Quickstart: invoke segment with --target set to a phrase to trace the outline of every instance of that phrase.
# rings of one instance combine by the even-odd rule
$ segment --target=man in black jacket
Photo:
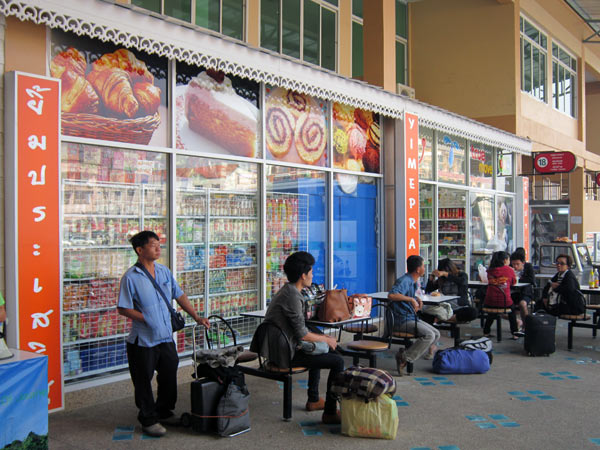
[[[510,257],[510,266],[514,269],[518,283],[528,283],[528,285],[510,290],[514,305],[518,305],[521,318],[523,322],[528,313],[529,304],[534,299],[535,274],[534,269],[532,264],[525,261],[525,254],[515,250]]]

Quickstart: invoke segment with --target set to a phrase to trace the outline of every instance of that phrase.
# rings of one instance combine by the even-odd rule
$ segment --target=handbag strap
[[[141,269],[149,279],[152,283],[155,288],[161,295],[161,296],[165,302],[170,313],[174,315],[175,311],[172,306],[169,302],[166,296],[162,290],[159,286],[155,279],[142,264],[138,261],[139,262],[136,262],[135,266]]]

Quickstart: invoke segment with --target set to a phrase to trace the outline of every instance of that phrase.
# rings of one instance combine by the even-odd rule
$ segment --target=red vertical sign
[[[16,205],[17,230],[18,321],[19,348],[48,356],[49,411],[63,407],[62,380],[60,278],[59,162],[60,98],[60,85],[58,80],[17,73],[15,82],[16,94]]]
[[[406,233],[406,256],[419,255],[419,208],[418,161],[419,157],[418,152],[418,118],[415,114],[404,113],[405,161],[405,205],[406,209],[405,213],[406,221],[405,225]]]
[[[522,178],[523,186],[523,205],[524,209],[523,214],[523,246],[526,251],[526,260],[529,260],[530,236],[529,210],[529,180],[526,176]]]

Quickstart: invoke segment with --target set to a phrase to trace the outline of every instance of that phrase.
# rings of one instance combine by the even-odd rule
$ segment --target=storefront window
[[[437,146],[437,163],[438,180],[458,184],[465,184],[465,149],[466,143],[465,139],[439,132]]]
[[[134,234],[145,229],[158,233],[163,247],[159,263],[168,264],[169,244],[166,240],[168,229],[167,155],[151,152],[125,150],[69,143],[62,145],[61,160],[63,220],[63,343],[65,381],[73,380],[99,372],[127,367],[125,338],[130,330],[130,322],[116,311],[120,279],[127,269],[138,259],[128,240]]]
[[[466,209],[466,204],[467,192],[462,190],[442,188],[438,188],[438,261],[445,258],[450,258],[461,270],[465,270],[466,252],[466,222],[467,218]]]
[[[498,196],[496,204],[497,205],[496,214],[496,239],[506,246],[505,251],[511,253],[514,249],[514,228],[513,224],[514,216],[514,208],[513,210],[514,200],[512,197],[508,197]]]
[[[52,29],[49,71],[51,77],[62,79],[61,112],[61,126],[63,135],[111,141],[165,147],[167,143],[168,93],[167,85],[168,63],[167,59],[108,43]]]
[[[333,164],[335,168],[360,172],[379,173],[380,169],[380,132],[379,115],[372,112],[359,109],[345,104],[333,103]]]
[[[364,292],[375,292],[378,286],[378,275],[379,271],[377,246],[377,183],[375,179],[345,174],[336,174],[334,181],[334,202],[333,209],[334,231],[334,246],[333,263],[334,285],[347,289],[349,294]]]
[[[491,189],[493,188],[493,157],[494,153],[493,148],[482,144],[471,142],[469,146],[470,176],[470,186],[475,187]]]
[[[322,172],[276,166],[267,166],[266,226],[267,230],[266,253],[266,262],[267,281],[266,290],[267,302],[288,281],[282,268],[287,256],[297,251],[309,251],[317,261],[313,267],[313,282],[319,284],[326,283],[327,251],[327,241],[326,174]]]
[[[421,183],[419,185],[419,198],[420,208],[419,212],[420,250],[420,255],[424,258],[426,266],[426,276],[434,270],[433,264],[434,260],[434,233],[433,229],[434,217],[434,185]]]
[[[177,72],[176,83],[176,145],[178,149],[246,157],[260,157],[258,138],[260,118],[259,103],[259,83],[229,75],[223,72],[191,66],[184,63],[178,63],[176,68]]]
[[[321,166],[328,166],[328,154],[327,147],[329,132],[327,113],[327,103],[321,100],[294,91],[279,87],[275,88],[267,86],[265,90],[265,134],[266,154],[269,159],[293,163]]]
[[[470,193],[471,223],[470,227],[471,233],[471,258],[470,279],[477,280],[479,263],[487,269],[494,249],[492,239],[494,236],[494,196],[476,193]]]
[[[234,327],[238,332],[238,341],[251,335],[247,320],[238,317],[241,312],[256,310],[258,306],[258,268],[257,256],[258,248],[257,165],[216,160],[189,156],[178,156],[176,166],[176,211],[177,215],[176,276],[182,288],[196,309],[205,316],[216,314],[231,320]],[[177,347],[179,352],[191,351],[191,329],[185,329],[177,334]]]
[[[434,179],[433,174],[434,174],[433,163],[433,147],[434,133],[432,129],[423,127],[419,127],[419,179],[432,180]]]
[[[513,153],[507,150],[497,150],[497,174],[496,189],[499,191],[510,192],[514,192],[514,166],[513,168],[514,160]]]

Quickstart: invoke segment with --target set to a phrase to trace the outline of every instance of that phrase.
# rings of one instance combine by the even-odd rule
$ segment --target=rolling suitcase
[[[217,406],[226,389],[226,386],[206,378],[196,380],[191,383],[191,426],[194,431],[204,433],[217,431]]]
[[[525,319],[525,329],[524,348],[528,355],[533,356],[548,356],[555,352],[555,340],[556,318],[543,310],[532,314],[527,315]]]

